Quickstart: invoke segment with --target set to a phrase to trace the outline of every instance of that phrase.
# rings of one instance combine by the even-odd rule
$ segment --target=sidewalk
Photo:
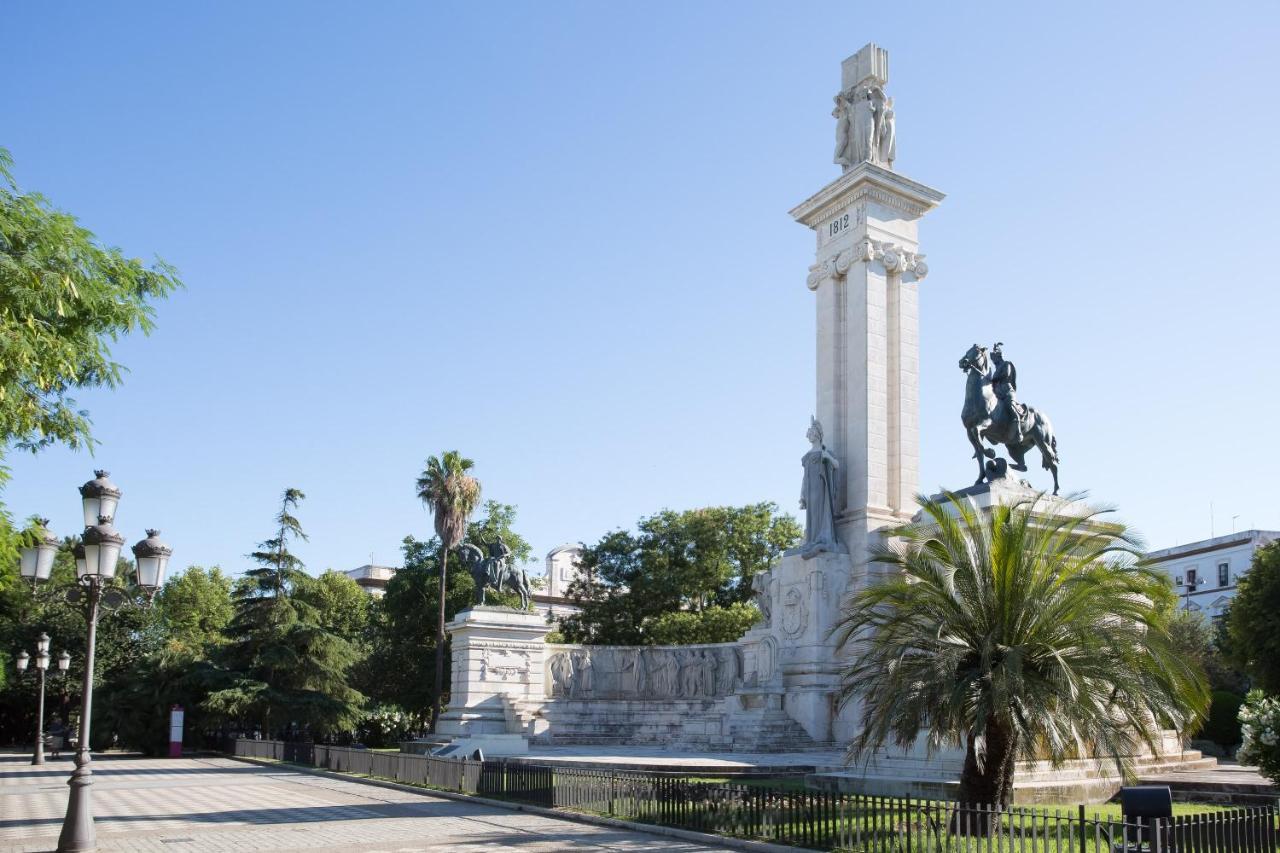
[[[147,851],[151,853],[217,853],[241,850],[492,851],[516,849],[530,853],[562,853],[566,851],[676,851],[686,853],[724,849],[610,827],[597,826],[329,777],[303,773],[283,766],[262,767],[222,758],[149,759],[114,757],[94,758],[94,807],[101,851]],[[29,755],[0,755],[0,851],[49,851],[55,847],[67,799],[66,779],[72,768],[70,759],[52,760],[42,767],[31,767]]]

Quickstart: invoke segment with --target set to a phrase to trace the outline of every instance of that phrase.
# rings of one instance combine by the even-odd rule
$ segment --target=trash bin
[[[1132,827],[1137,827],[1137,838],[1130,838],[1113,845],[1113,853],[1149,853],[1157,849],[1162,853],[1174,853],[1167,828],[1172,817],[1172,799],[1171,790],[1168,786],[1152,785],[1121,787],[1120,796],[1123,818],[1131,836],[1135,831]],[[1157,830],[1160,834],[1158,849],[1155,844]]]

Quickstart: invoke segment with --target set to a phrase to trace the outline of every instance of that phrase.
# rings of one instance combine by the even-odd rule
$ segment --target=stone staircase
[[[515,699],[504,695],[502,698],[508,733],[524,735],[532,739],[543,735],[547,730],[549,725],[542,712],[542,703]]]
[[[735,715],[730,725],[730,738],[733,751],[753,753],[775,753],[837,748],[835,744],[816,742],[806,730],[783,710],[778,708],[770,708],[754,712],[741,712]]]

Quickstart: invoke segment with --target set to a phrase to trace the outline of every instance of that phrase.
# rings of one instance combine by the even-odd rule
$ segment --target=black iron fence
[[[234,755],[280,760],[542,806],[590,812],[625,819],[730,836],[770,840],[811,849],[879,853],[1278,853],[1277,811],[1273,807],[1232,809],[1140,823],[1106,815],[1088,814],[1085,805],[1065,810],[1021,807],[1002,809],[940,801],[790,789],[758,784],[726,784],[653,773],[561,767],[517,759],[482,761],[309,744],[239,739],[231,747]]]
[[[483,763],[478,761],[376,751],[303,742],[290,742],[244,739],[235,739],[227,751],[236,756],[284,761],[337,771],[377,777],[412,784],[419,784],[466,793],[477,793]]]

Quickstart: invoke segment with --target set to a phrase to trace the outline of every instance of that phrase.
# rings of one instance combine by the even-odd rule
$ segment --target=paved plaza
[[[301,772],[283,767],[258,766],[221,758],[150,759],[110,758],[95,760],[95,811],[100,849],[114,851],[234,851],[238,850],[493,851],[702,851],[728,848],[695,844],[651,834],[604,827]],[[70,760],[51,760],[43,767],[31,767],[28,756],[0,755],[0,851],[49,851],[55,848],[67,799],[66,779],[72,767]]]

